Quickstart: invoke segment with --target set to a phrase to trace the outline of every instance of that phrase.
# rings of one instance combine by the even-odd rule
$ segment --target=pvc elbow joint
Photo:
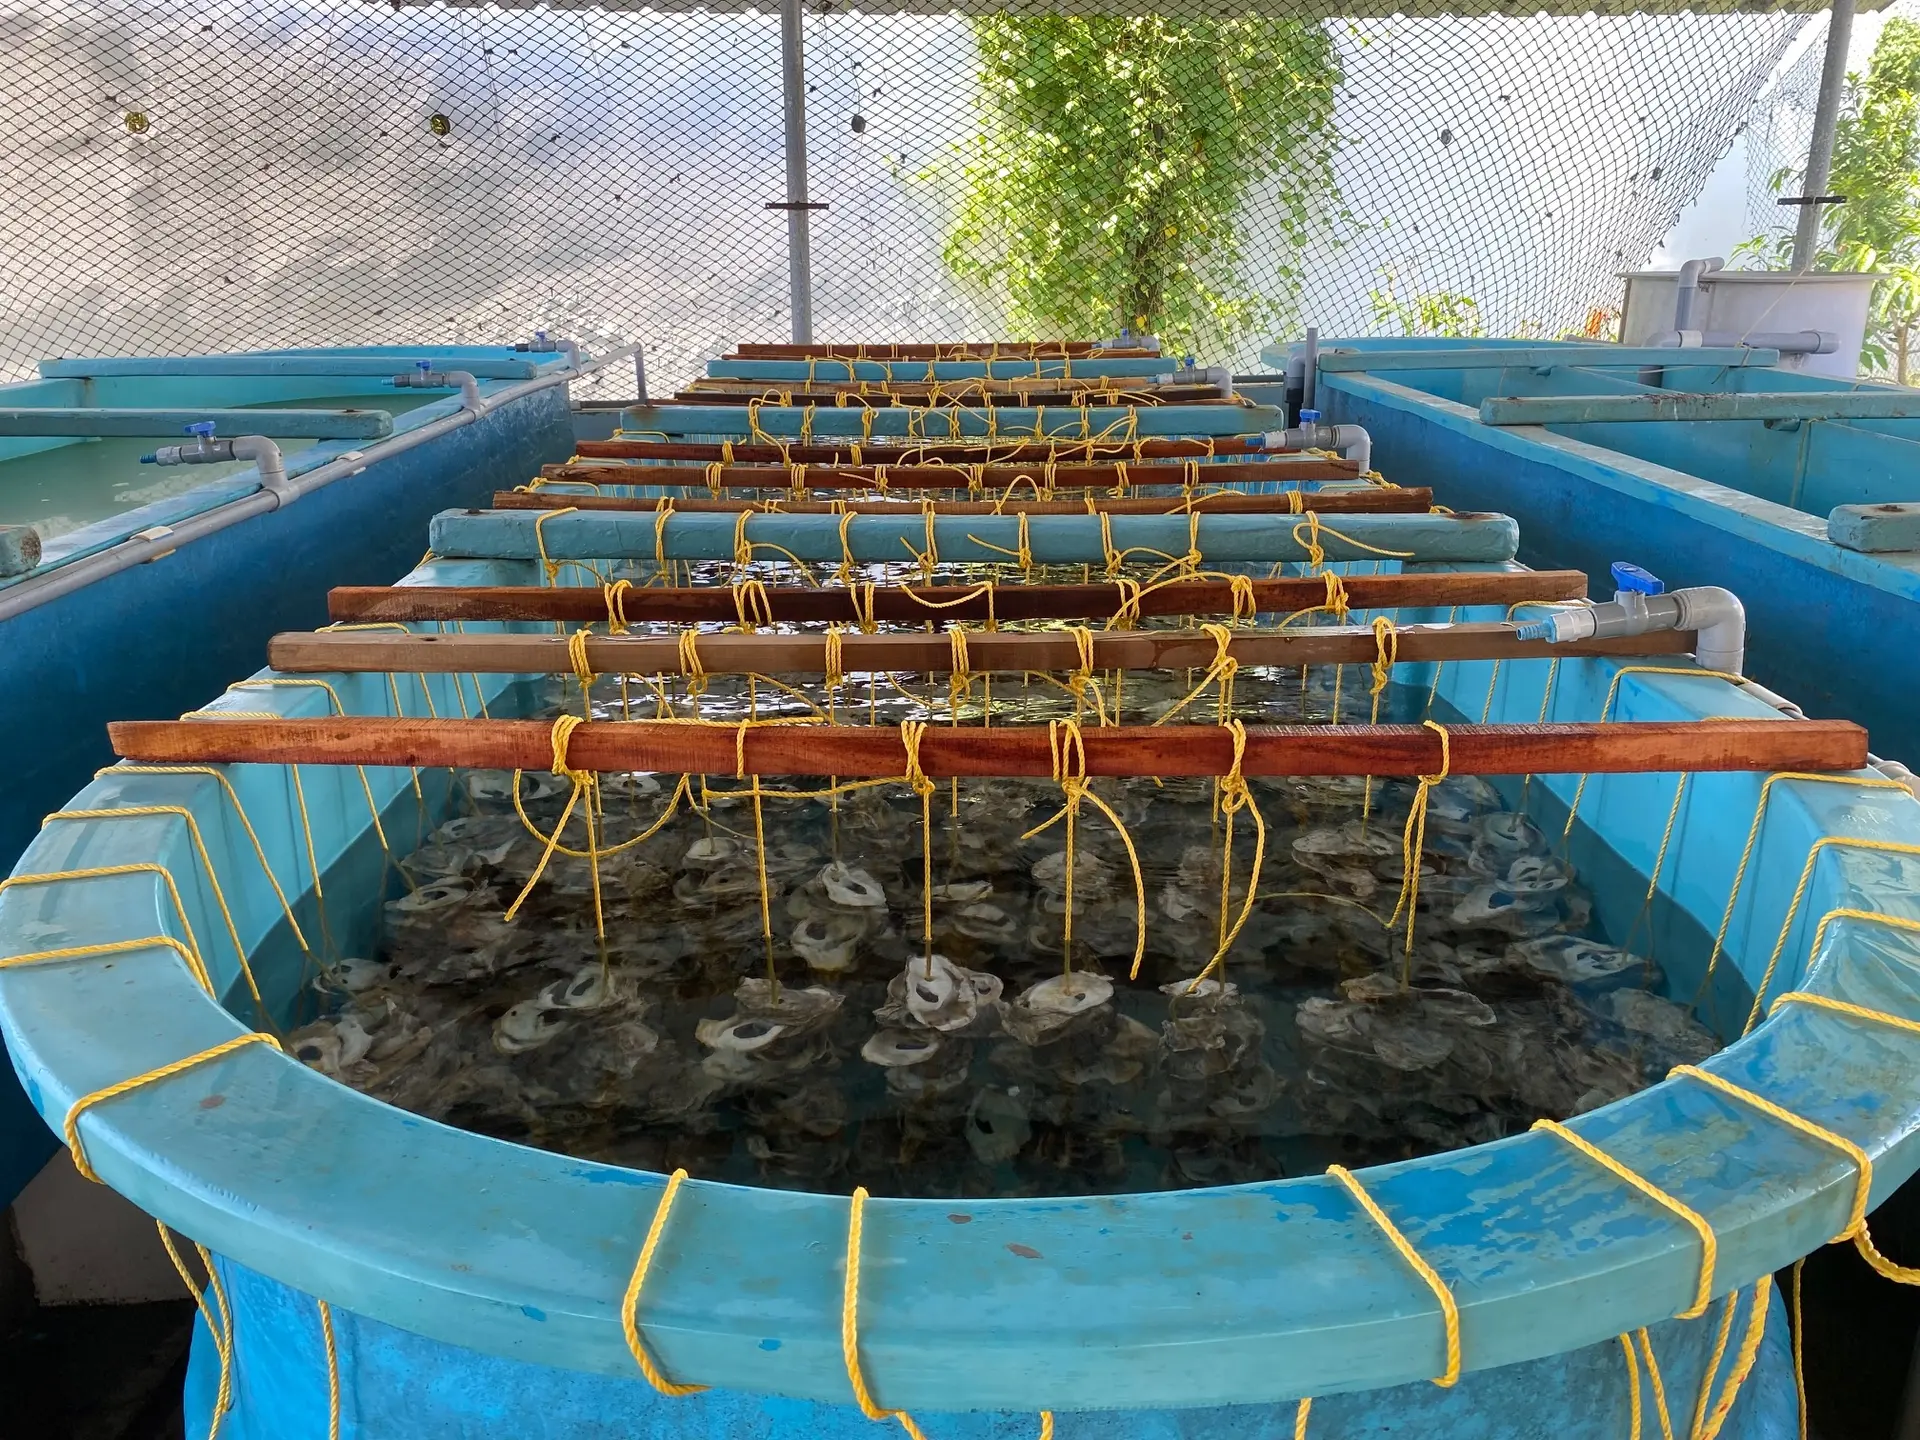
[[[1691,587],[1671,592],[1670,598],[1677,602],[1678,614],[1673,628],[1694,630],[1697,636],[1695,658],[1702,667],[1738,675],[1743,670],[1745,621],[1743,604],[1734,593],[1721,587]]]
[[[1628,637],[1661,630],[1692,630],[1696,632],[1695,660],[1702,668],[1739,675],[1744,663],[1744,608],[1735,594],[1720,587],[1694,587],[1658,594],[1621,590],[1612,602],[1555,610],[1541,619],[1515,626],[1517,639],[1559,644],[1583,640]]]
[[[420,362],[415,371],[393,375],[392,384],[397,388],[456,389],[460,390],[462,407],[478,413],[485,408],[480,397],[477,378],[469,372],[459,370],[449,371],[437,371],[430,368],[428,362]]]

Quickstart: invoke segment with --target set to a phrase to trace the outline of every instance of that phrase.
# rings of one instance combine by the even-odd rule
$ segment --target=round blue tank
[[[1811,1133],[1700,1079],[1682,1075],[1574,1120],[1569,1128],[1711,1228],[1711,1259],[1692,1225],[1559,1137],[1540,1132],[1358,1173],[1406,1251],[1334,1176],[1176,1192],[1067,1199],[871,1200],[858,1243],[857,1369],[878,1412],[904,1411],[928,1437],[1067,1437],[1625,1437],[1658,1434],[1663,1404],[1677,1433],[1762,1440],[1795,1433],[1793,1372],[1771,1274],[1854,1227],[1864,1155],[1877,1202],[1919,1165],[1920,803],[1866,772],[1840,782],[1719,772],[1691,777],[1663,845],[1676,776],[1593,776],[1576,802],[1594,845],[1637,880],[1599,896],[1604,921],[1623,929],[1657,866],[1664,913],[1725,934],[1724,993],[1777,1002],[1768,1018],[1702,1068],[1815,1127]],[[381,900],[368,799],[411,828],[416,802],[410,771],[246,766],[163,774],[124,765],[103,773],[70,808],[146,814],[51,820],[0,895],[0,1027],[34,1106],[57,1129],[78,1100],[193,1056],[206,1059],[89,1105],[75,1132],[98,1178],[219,1257],[207,1311],[188,1388],[191,1423],[233,1437],[325,1436],[336,1404],[343,1436],[826,1437],[867,1433],[845,1346],[849,1198],[690,1181],[675,1192],[626,1332],[627,1298],[668,1179],[492,1140],[391,1109],[254,1042],[243,954],[272,1010],[285,1012],[302,979],[294,925],[314,926],[314,860],[342,946],[370,939]],[[1722,679],[1563,660],[1548,719],[1693,719],[1773,712]],[[333,688],[238,686],[212,708],[289,715],[425,713],[421,691],[360,674],[326,677]],[[1545,665],[1507,661],[1412,675],[1460,713],[1533,721],[1545,696]],[[412,584],[533,584],[529,559],[431,561]],[[476,700],[450,676],[427,679],[438,714],[459,714]],[[1534,777],[1537,804],[1572,806],[1578,777]],[[708,1391],[668,1397],[643,1379],[634,1340],[666,1380]],[[482,678],[496,717],[515,703],[507,677]],[[421,773],[424,803],[441,804],[446,777]],[[1776,1000],[1791,990],[1857,1007]],[[203,963],[220,1004],[193,977]]]

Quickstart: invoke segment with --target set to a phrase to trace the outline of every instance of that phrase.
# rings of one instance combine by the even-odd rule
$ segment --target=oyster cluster
[[[1267,854],[1250,918],[1224,958],[1219,947],[1247,900],[1255,826],[1240,815],[1230,853],[1212,781],[1181,778],[1096,781],[1133,841],[1142,880],[1107,816],[1083,806],[1069,861],[1057,785],[1041,781],[965,782],[937,793],[929,858],[918,799],[901,788],[871,787],[820,800],[703,791],[698,810],[647,836],[674,787],[646,774],[602,778],[597,887],[578,814],[546,856],[571,791],[564,778],[532,773],[512,774],[461,772],[451,817],[394,860],[377,959],[330,960],[313,986],[315,1018],[290,1036],[289,1050],[320,1073],[405,1108],[478,1131],[584,1156],[752,1183],[934,1195],[1063,1194],[1245,1181],[1486,1141],[1617,1098],[1716,1046],[1646,957],[1589,937],[1591,900],[1547,836],[1482,780],[1449,778],[1431,791],[1411,937],[1382,923],[1406,881],[1402,839],[1411,786],[1339,776],[1252,781]],[[1326,715],[1331,687],[1296,675],[1245,675],[1237,692],[1270,719]],[[1171,706],[1187,687],[1129,677],[1129,715]],[[742,699],[717,676],[707,702],[722,714]],[[1144,901],[1147,942],[1133,972]]]

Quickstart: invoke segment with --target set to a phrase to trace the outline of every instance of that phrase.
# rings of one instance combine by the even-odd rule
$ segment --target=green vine
[[[1334,93],[1341,77],[1337,53],[1329,34],[1313,23],[1258,18],[1182,21],[1163,16],[1099,17],[985,16],[972,20],[981,68],[981,127],[967,148],[964,200],[943,254],[954,273],[1004,297],[1012,326],[1024,336],[1111,333],[1125,325],[1190,348],[1232,341],[1284,317],[1301,249],[1338,203],[1332,174]],[[1245,279],[1246,207],[1256,187],[1270,184],[1275,196],[1261,207],[1263,229],[1270,217],[1287,252],[1274,294],[1255,291]]]

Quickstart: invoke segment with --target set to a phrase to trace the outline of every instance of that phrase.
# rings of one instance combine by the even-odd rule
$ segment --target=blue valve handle
[[[1299,411],[1299,422],[1302,427],[1318,423],[1321,418],[1321,413],[1318,409],[1304,408]]]
[[[204,438],[212,437],[216,430],[216,422],[205,421],[193,423],[184,428],[183,433]]]
[[[1662,594],[1665,589],[1664,582],[1646,570],[1629,562],[1617,561],[1612,563],[1610,570],[1617,591],[1650,595]]]

